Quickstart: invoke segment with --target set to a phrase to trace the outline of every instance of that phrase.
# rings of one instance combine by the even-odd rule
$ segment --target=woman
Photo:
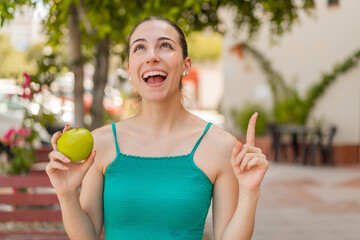
[[[94,152],[82,163],[71,162],[66,156],[57,151],[57,140],[62,133],[55,133],[52,139],[53,149],[46,171],[57,193],[61,206],[65,229],[71,239],[98,239],[104,225],[106,239],[201,239],[210,202],[213,196],[213,223],[215,239],[250,239],[253,232],[256,207],[260,192],[260,184],[268,167],[268,163],[264,154],[254,144],[256,113],[250,118],[246,142],[243,146],[235,137],[221,129],[208,123],[185,110],[182,104],[181,85],[181,78],[190,71],[191,61],[187,54],[187,49],[184,33],[173,23],[160,17],[151,17],[143,20],[135,26],[128,40],[128,62],[127,67],[133,86],[141,97],[141,109],[137,115],[124,121],[102,127],[93,131],[94,143]],[[63,131],[71,129],[67,124]],[[81,194],[77,191],[82,183]]]

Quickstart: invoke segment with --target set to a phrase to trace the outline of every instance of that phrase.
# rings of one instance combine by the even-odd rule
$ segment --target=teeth
[[[143,74],[143,78],[145,79],[152,76],[160,76],[158,75],[165,77],[168,75],[164,72],[160,71],[150,71],[148,72],[147,72]]]

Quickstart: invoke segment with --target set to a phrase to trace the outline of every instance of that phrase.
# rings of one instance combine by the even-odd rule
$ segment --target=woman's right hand
[[[62,135],[60,131],[52,135],[51,142],[53,150],[49,155],[50,161],[46,167],[46,172],[48,175],[51,183],[55,190],[58,195],[63,195],[65,194],[77,192],[80,185],[86,173],[93,163],[96,154],[94,150],[85,161],[81,162],[72,162],[65,155],[58,151],[57,144],[57,140]],[[63,130],[63,133],[69,130],[70,126],[67,124]]]

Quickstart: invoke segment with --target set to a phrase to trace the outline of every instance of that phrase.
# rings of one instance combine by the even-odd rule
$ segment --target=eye
[[[140,45],[135,46],[134,48],[134,52],[136,52],[136,51],[145,49],[145,47],[144,46],[140,44]]]
[[[173,49],[170,43],[165,42],[161,44],[161,47],[164,48],[168,48]]]

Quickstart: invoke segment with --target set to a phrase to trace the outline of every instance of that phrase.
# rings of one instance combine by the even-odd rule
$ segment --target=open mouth
[[[142,77],[145,82],[149,84],[156,85],[160,84],[165,81],[167,77],[167,73],[166,73],[162,71],[147,71],[149,72],[145,72]]]

